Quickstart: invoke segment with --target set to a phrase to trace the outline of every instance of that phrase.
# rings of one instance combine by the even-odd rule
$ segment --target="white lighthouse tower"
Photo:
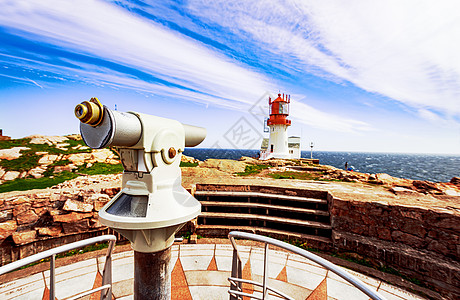
[[[272,100],[269,96],[269,118],[267,121],[267,125],[269,128],[269,138],[263,141],[260,153],[260,159],[264,160],[272,158],[290,159],[295,158],[300,158],[300,138],[296,137],[289,137],[288,139],[287,129],[291,124],[291,120],[286,119],[289,113],[290,96],[278,94],[278,99]]]

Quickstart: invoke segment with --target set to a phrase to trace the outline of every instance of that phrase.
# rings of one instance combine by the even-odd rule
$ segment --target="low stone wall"
[[[392,205],[377,202],[346,201],[334,197],[330,197],[331,224],[333,228],[333,243],[336,250],[356,253],[363,257],[370,258],[374,263],[394,268],[402,274],[415,279],[430,286],[449,298],[460,298],[460,218],[452,211],[435,211],[421,207]]]
[[[118,192],[120,188],[92,188],[94,189],[65,190],[57,189],[42,190],[34,193],[29,191],[13,196],[0,198],[0,253],[2,265],[35,253],[66,243],[87,237],[88,233],[101,234],[107,232],[107,228],[98,221],[98,211]]]

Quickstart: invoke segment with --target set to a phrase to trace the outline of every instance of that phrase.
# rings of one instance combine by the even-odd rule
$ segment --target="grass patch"
[[[0,149],[9,149],[15,147],[28,147],[29,145],[30,139],[16,139],[14,140],[6,140],[0,141]]]
[[[186,162],[181,161],[180,163],[180,167],[194,167],[198,166],[198,163]]]
[[[309,247],[307,242],[303,242],[298,240],[290,241],[285,240],[284,242],[288,243],[303,249],[308,251],[313,252],[320,253],[321,251],[319,249],[315,248]]]
[[[308,172],[304,172],[284,171],[286,172],[281,172],[271,173],[270,176],[275,179],[290,179],[309,180],[320,180],[322,174],[317,174]]]
[[[52,164],[52,166],[66,166],[71,164],[72,162],[69,160],[59,160]]]
[[[248,176],[248,175],[260,173],[261,171],[270,167],[269,165],[259,165],[255,164],[253,165],[247,165],[244,172],[237,172],[236,175],[241,176]]]
[[[28,150],[24,151],[21,151],[22,155],[19,158],[11,160],[1,160],[0,163],[0,167],[1,167],[7,171],[17,171],[21,172],[23,171],[27,171],[38,166],[38,162],[40,158],[40,156],[36,155],[35,152]]]
[[[97,163],[93,163],[92,167],[87,168],[82,166],[78,170],[79,173],[88,174],[86,175],[115,174],[121,173],[123,172],[123,168],[122,164],[115,164]]]
[[[182,236],[183,239],[186,240],[190,239],[191,235],[192,235],[190,231],[187,231],[183,233]],[[205,238],[203,236],[197,234],[197,239]]]
[[[19,191],[35,189],[42,189],[56,185],[65,181],[73,179],[79,176],[78,174],[66,171],[59,173],[52,177],[45,177],[34,179],[36,178],[28,178],[16,179],[11,181],[7,181],[0,185],[0,193],[3,193],[13,191]]]
[[[343,180],[337,179],[325,179],[321,176],[325,175],[325,172],[319,172],[317,171],[313,172],[303,171],[299,172],[291,171],[287,171],[283,172],[276,172],[268,174],[273,178],[276,179],[291,179],[304,180],[325,181],[337,182],[341,182]]]
[[[79,145],[86,146],[83,141],[68,140],[63,142],[71,145],[65,147],[69,149],[67,150],[58,149],[54,145],[50,146],[47,144],[30,144],[30,139],[15,139],[17,140],[0,141],[0,149],[10,149],[14,147],[24,147],[31,148],[28,150],[23,150],[19,153],[23,154],[19,158],[11,160],[0,160],[0,166],[7,171],[27,171],[38,166],[38,161],[43,156],[34,154],[37,152],[46,152],[51,155],[69,154],[78,153],[91,152],[91,149],[73,149],[71,148]],[[57,161],[51,166],[64,165],[64,162]]]
[[[62,160],[55,160],[52,164],[47,166],[42,178],[32,178],[30,175],[25,178],[20,178],[10,181],[6,181],[0,185],[0,193],[14,191],[18,191],[34,189],[44,189],[77,177],[81,174],[93,175],[102,174],[115,174],[120,173],[124,170],[121,164],[117,164],[95,163],[89,168],[82,166],[72,172],[66,171],[59,173],[54,173],[54,167],[59,166],[66,166],[71,164],[71,161],[66,159]],[[21,172],[28,171],[38,166],[38,162],[43,155],[37,155],[36,152],[45,152],[51,155],[65,155],[77,153],[89,153],[93,149],[72,149],[72,147],[81,146],[86,146],[82,140],[77,141],[69,139],[63,142],[70,145],[64,147],[68,150],[57,149],[54,145],[42,144],[30,144],[30,139],[20,139],[4,141],[0,141],[0,149],[10,149],[14,147],[26,147],[31,149],[21,151],[21,157],[11,160],[0,160],[0,167],[7,171],[16,171]],[[112,149],[117,158],[119,154]]]
[[[80,248],[74,249],[64,253],[57,254],[55,258],[61,258],[68,257],[81,254],[88,252],[100,250],[107,248],[108,248],[109,243],[107,242],[105,243],[97,243],[93,245],[89,245],[82,248]],[[29,264],[25,266],[19,268],[19,270],[28,268],[29,267],[39,264],[43,262],[49,262],[51,258],[49,257],[44,259],[43,259]]]
[[[57,259],[58,258],[68,257],[80,254],[83,254],[87,252],[95,251],[104,249],[108,247],[109,243],[107,242],[103,243],[98,243],[91,245],[89,245],[79,249],[74,249],[67,252],[56,255]]]

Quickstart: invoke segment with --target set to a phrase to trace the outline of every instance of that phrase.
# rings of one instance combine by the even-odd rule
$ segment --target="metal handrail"
[[[291,298],[275,291],[267,286],[268,266],[268,245],[270,244],[292,252],[302,256],[320,265],[336,274],[350,283],[371,298],[375,300],[386,300],[383,296],[370,288],[363,282],[340,267],[319,256],[305,250],[284,242],[279,241],[275,239],[259,235],[244,232],[232,231],[228,235],[234,250],[233,253],[232,276],[228,281],[236,281],[235,278],[242,278],[241,263],[241,259],[239,255],[237,246],[234,239],[238,238],[257,241],[265,243],[263,283],[258,285],[263,287],[262,294],[262,298],[256,296],[244,295],[255,299],[266,299],[268,289],[274,292],[285,299],[289,299]],[[230,295],[230,300],[238,300],[242,290],[240,281],[235,284],[230,284],[230,290],[228,291]]]
[[[113,235],[103,235],[64,245],[38,253],[27,257],[4,266],[0,267],[0,275],[4,274],[37,261],[51,257],[50,264],[50,287],[49,300],[55,300],[55,258],[57,254],[63,253],[75,249],[101,242],[109,241],[109,245],[107,250],[105,263],[102,276],[102,286],[82,293],[73,297],[72,299],[76,299],[105,289],[106,293],[101,293],[101,300],[108,300],[112,298],[112,257],[111,255],[117,238]]]

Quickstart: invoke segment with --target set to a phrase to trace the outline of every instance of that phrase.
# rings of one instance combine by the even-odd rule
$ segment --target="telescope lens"
[[[83,113],[83,108],[82,110],[81,106],[77,106],[76,111],[77,117],[81,117]]]
[[[104,108],[97,98],[91,98],[91,101],[85,101],[80,104],[76,105],[74,112],[76,117],[83,123],[88,124],[94,127],[98,125],[102,122],[103,116],[103,112]]]

